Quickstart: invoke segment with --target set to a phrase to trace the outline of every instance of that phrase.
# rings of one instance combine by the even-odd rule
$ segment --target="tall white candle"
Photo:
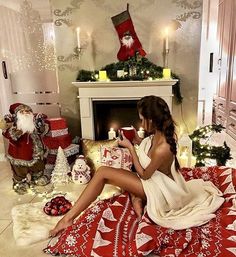
[[[169,50],[169,32],[167,27],[165,31],[165,37],[166,35],[165,40],[165,49],[168,50]]]
[[[109,132],[108,133],[108,139],[110,140],[116,138],[116,133],[113,128],[110,128]]]
[[[186,153],[182,153],[180,157],[179,158],[179,162],[181,167],[188,167],[188,157]]]
[[[78,27],[76,28],[77,36],[77,45],[79,49],[81,48],[80,37],[80,27]]]

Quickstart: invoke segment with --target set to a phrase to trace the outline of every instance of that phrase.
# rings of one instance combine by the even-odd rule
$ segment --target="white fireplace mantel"
[[[82,137],[85,138],[94,139],[93,107],[92,103],[93,101],[120,100],[137,100],[144,96],[149,95],[154,95],[159,96],[165,100],[172,111],[172,86],[176,84],[178,80],[176,79],[172,79],[168,80],[164,79],[158,79],[160,80],[136,81],[120,81],[98,82],[72,82],[72,84],[78,87],[78,97],[80,101],[81,128],[82,132]]]

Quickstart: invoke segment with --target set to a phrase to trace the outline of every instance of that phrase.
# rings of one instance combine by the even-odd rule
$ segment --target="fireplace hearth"
[[[80,115],[82,135],[83,138],[94,139],[108,139],[108,132],[111,127],[116,130],[122,126],[128,126],[132,125],[138,129],[140,125],[136,106],[137,100],[146,95],[156,95],[162,97],[167,103],[171,111],[172,109],[172,86],[179,80],[158,79],[160,80],[146,81],[123,81],[101,82],[72,82],[72,84],[78,87],[78,98],[80,102]]]

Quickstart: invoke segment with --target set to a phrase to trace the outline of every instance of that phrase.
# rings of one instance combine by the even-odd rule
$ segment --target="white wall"
[[[217,30],[218,8],[218,4],[219,0],[204,0],[203,3],[203,11],[202,26],[201,43],[199,77],[199,90],[198,103],[199,101],[198,110],[198,125],[206,125],[212,123],[212,116],[213,96],[216,91],[218,79],[218,49],[219,43],[217,37]],[[210,53],[213,53],[213,72],[209,72],[210,57]]]

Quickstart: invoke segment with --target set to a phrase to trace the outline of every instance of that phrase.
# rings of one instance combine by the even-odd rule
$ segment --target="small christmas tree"
[[[69,178],[68,174],[70,171],[70,167],[64,153],[63,149],[60,147],[59,146],[58,150],[55,167],[54,168],[53,173],[52,171],[51,182],[54,184],[65,184],[69,182]]]

